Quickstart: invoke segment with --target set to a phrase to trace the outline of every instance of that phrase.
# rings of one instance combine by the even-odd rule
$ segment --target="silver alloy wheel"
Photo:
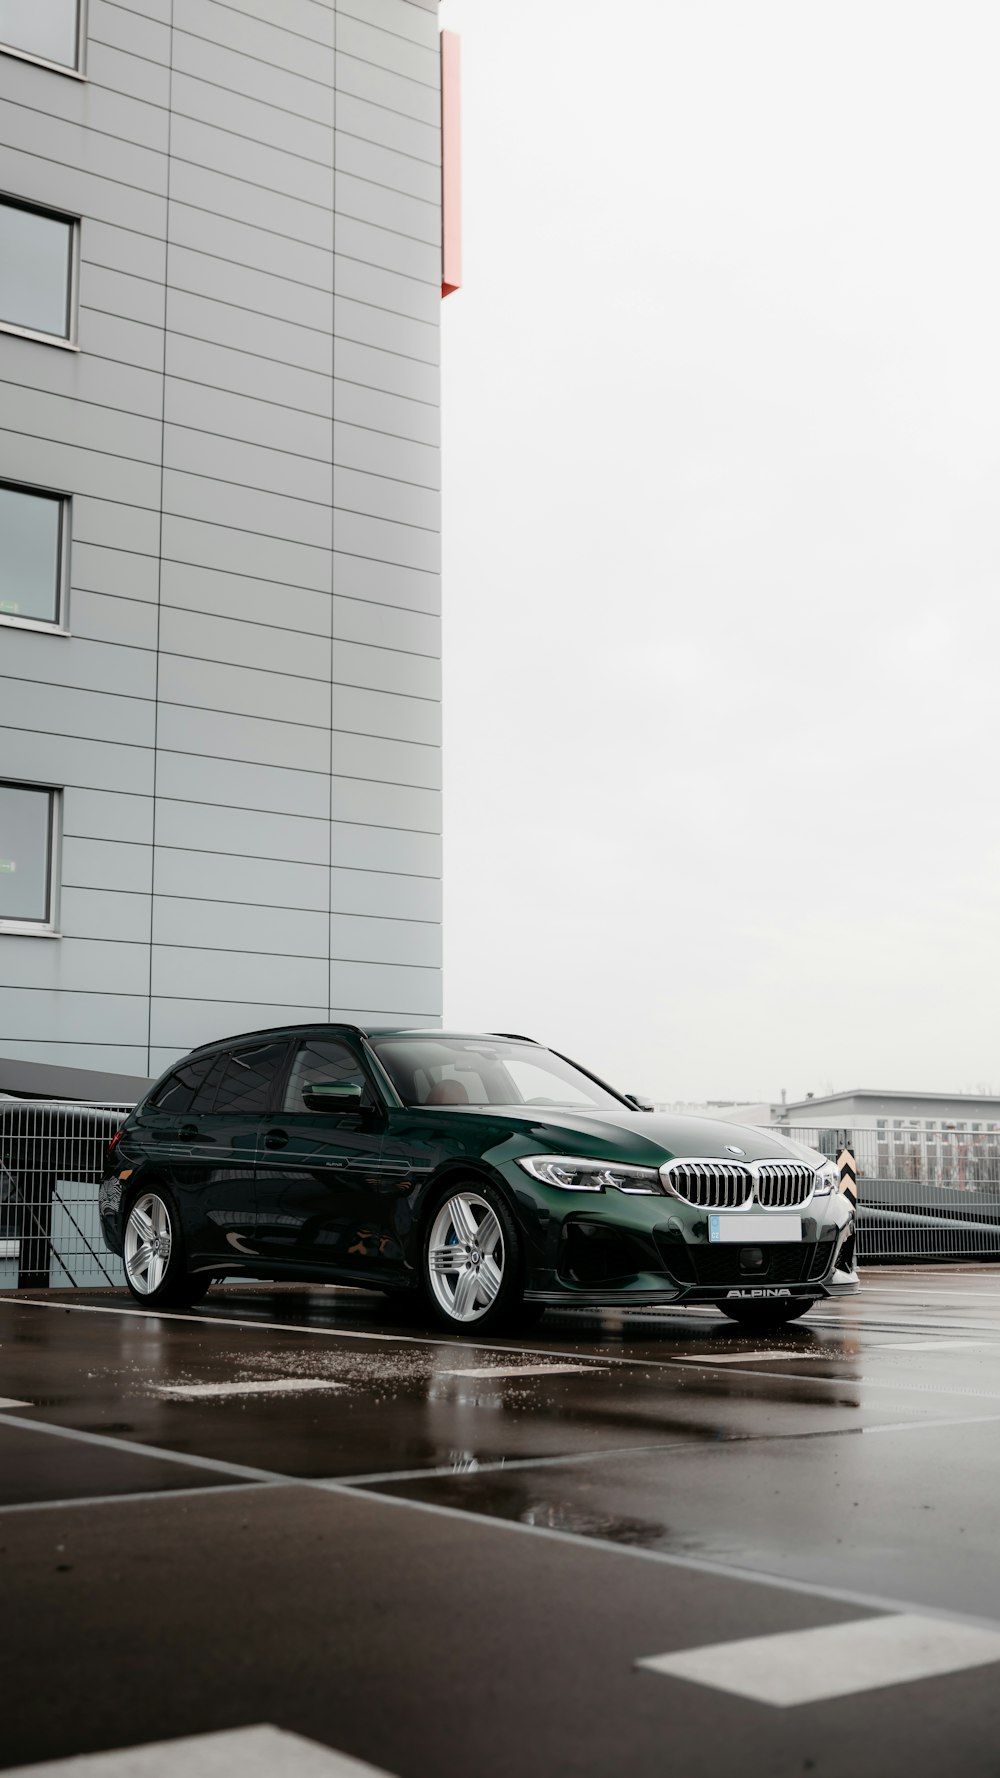
[[[166,1205],[155,1193],[147,1192],[138,1197],[132,1207],[127,1221],[124,1240],[124,1262],[129,1282],[138,1294],[152,1295],[162,1283],[170,1260],[172,1233],[170,1218]]]
[[[431,1285],[437,1301],[451,1319],[463,1322],[479,1320],[493,1306],[502,1286],[505,1260],[502,1228],[496,1213],[484,1198],[466,1189],[447,1199],[435,1216],[428,1239],[428,1267]]]

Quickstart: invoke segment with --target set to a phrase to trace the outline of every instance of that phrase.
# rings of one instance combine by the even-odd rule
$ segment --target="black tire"
[[[451,1331],[474,1336],[517,1328],[538,1306],[525,1304],[523,1294],[525,1264],[523,1239],[503,1194],[491,1184],[476,1178],[464,1181],[452,1180],[438,1192],[425,1219],[421,1237],[420,1263],[423,1298],[435,1322]],[[476,1284],[477,1293],[472,1313],[465,1316],[448,1311],[451,1272],[445,1274],[445,1285],[438,1289],[432,1275],[431,1250],[444,1251],[437,1245],[446,1208],[465,1198],[472,1199],[471,1212],[480,1229],[490,1231],[489,1212],[500,1227],[494,1243],[488,1231],[485,1238],[490,1251],[481,1253],[482,1285]],[[486,1271],[491,1262],[501,1279],[492,1300],[484,1307],[481,1298],[492,1287],[493,1274]],[[480,1268],[471,1262],[471,1256],[481,1250],[470,1245],[470,1265],[460,1270],[478,1272]],[[435,1267],[439,1279],[443,1274]]]
[[[123,1219],[125,1278],[131,1297],[145,1307],[188,1307],[201,1300],[212,1282],[211,1274],[200,1273],[192,1275],[187,1271],[181,1220],[175,1201],[166,1186],[142,1184],[129,1195]],[[135,1244],[130,1235],[130,1223],[137,1206],[148,1215],[152,1209],[161,1243],[165,1224],[169,1249],[164,1270],[153,1288],[145,1289],[141,1286],[142,1267],[136,1264]]]
[[[742,1325],[765,1330],[782,1326],[805,1315],[814,1305],[814,1298],[774,1301],[732,1301],[720,1302],[715,1305],[720,1313]]]

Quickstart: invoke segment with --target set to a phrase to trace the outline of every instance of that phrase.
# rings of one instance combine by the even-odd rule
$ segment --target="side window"
[[[210,1056],[184,1064],[169,1077],[151,1103],[151,1108],[161,1112],[177,1114],[191,1110],[196,1094],[205,1081],[217,1058]]]
[[[309,1107],[304,1103],[303,1094],[308,1086],[332,1083],[355,1083],[363,1087],[365,1104],[374,1104],[374,1096],[362,1065],[346,1044],[334,1039],[316,1038],[305,1042],[299,1047],[293,1062],[285,1093],[283,1109],[287,1112],[309,1112]]]
[[[226,1065],[212,1108],[215,1114],[262,1114],[267,1111],[271,1086],[288,1048],[283,1041],[231,1053],[226,1060]]]

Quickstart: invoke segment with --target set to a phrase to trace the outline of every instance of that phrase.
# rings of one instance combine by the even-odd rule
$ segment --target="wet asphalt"
[[[0,1297],[0,1474],[0,1767],[268,1722],[407,1778],[437,1778],[456,1764],[478,1775],[757,1774],[1000,1774],[1000,1663],[781,1709],[636,1666],[651,1655],[911,1611],[1000,1624],[1000,1268],[871,1269],[858,1299],[821,1307],[779,1335],[749,1337],[711,1310],[550,1313],[527,1339],[456,1340],[402,1315],[376,1294],[328,1289],[219,1287],[189,1315],[144,1314],[123,1293],[54,1293]]]

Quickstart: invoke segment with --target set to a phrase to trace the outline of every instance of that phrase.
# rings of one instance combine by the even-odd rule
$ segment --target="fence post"
[[[855,1208],[858,1200],[857,1183],[857,1171],[854,1153],[850,1147],[846,1146],[839,1153],[837,1160],[841,1178],[841,1189],[850,1199]]]

